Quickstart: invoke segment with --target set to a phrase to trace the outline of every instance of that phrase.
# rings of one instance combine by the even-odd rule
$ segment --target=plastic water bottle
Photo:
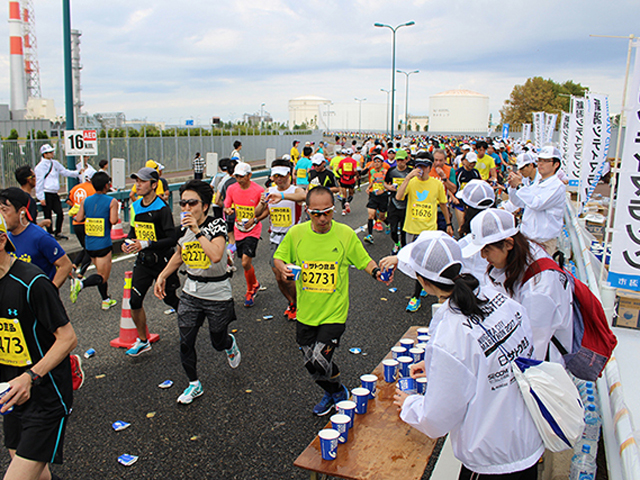
[[[581,452],[573,455],[572,460],[569,479],[572,480],[592,480],[595,478],[596,468],[595,458],[591,452],[591,449],[589,445],[583,445]]]
[[[585,431],[584,429],[583,437],[587,440],[593,441],[597,442],[599,437],[600,427],[601,421],[599,413],[596,411],[596,407],[592,402],[586,406],[585,417]]]

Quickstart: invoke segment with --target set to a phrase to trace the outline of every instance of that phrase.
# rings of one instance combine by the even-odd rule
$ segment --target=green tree
[[[539,77],[528,78],[524,85],[515,85],[509,98],[501,110],[501,124],[508,123],[514,126],[532,122],[532,112],[541,111],[558,114],[562,111],[569,111],[570,95],[581,96],[589,89],[570,80],[560,84],[550,79]]]
[[[38,130],[36,134],[36,139],[47,139],[49,138],[46,132],[41,130]]]
[[[18,140],[19,136],[18,132],[16,129],[12,129],[9,134],[9,136],[5,139],[10,140]]]

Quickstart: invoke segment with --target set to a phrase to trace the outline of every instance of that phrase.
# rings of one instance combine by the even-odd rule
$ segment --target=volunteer
[[[454,239],[439,231],[423,232],[415,242],[402,249],[398,256],[398,268],[407,275],[418,280],[429,294],[439,297],[444,302],[432,320],[431,338],[426,349],[424,361],[412,366],[411,375],[414,379],[425,375],[429,383],[424,395],[410,395],[397,389],[393,402],[401,408],[400,418],[433,439],[449,434],[454,454],[462,463],[459,479],[476,479],[505,478],[521,480],[537,480],[537,462],[545,450],[505,355],[531,357],[533,353],[532,336],[527,313],[522,306],[491,287],[480,287],[477,279],[471,275],[460,273],[463,261],[460,249]],[[380,266],[388,266],[383,258]]]

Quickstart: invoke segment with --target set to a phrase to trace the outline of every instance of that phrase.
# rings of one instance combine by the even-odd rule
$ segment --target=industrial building
[[[487,132],[489,121],[489,97],[470,90],[450,90],[430,96],[429,109],[429,131],[439,133],[472,132]]]

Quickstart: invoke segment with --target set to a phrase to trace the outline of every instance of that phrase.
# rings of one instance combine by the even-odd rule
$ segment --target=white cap
[[[537,161],[536,156],[528,152],[522,152],[524,153],[520,153],[517,157],[516,163],[518,170],[524,167],[529,164],[537,164]]]
[[[287,154],[283,154],[285,155],[282,155],[281,159],[284,160],[289,160],[290,162],[291,158],[291,155]]]
[[[461,146],[461,150],[471,151],[472,149],[470,145],[466,144],[465,144]]]
[[[44,144],[46,145],[42,145],[40,149],[40,154],[42,155],[46,153],[53,152],[56,150],[49,144]]]
[[[475,217],[471,221],[470,225],[471,229],[471,242],[462,249],[462,255],[465,257],[470,257],[479,251],[485,246],[505,239],[518,233],[513,215],[505,210],[491,208],[481,212]]]
[[[290,171],[291,170],[287,167],[283,166],[276,166],[271,168],[271,175],[278,175],[285,176],[289,175]]]
[[[345,148],[345,153],[348,155],[352,155],[354,153],[352,148],[347,148],[346,150]]]
[[[551,145],[549,145],[541,148],[540,152],[538,154],[538,158],[543,159],[551,159],[555,158],[561,161],[562,155],[558,148]]]
[[[159,163],[157,163],[157,170],[160,171],[164,170],[165,168],[165,166],[163,164]]]
[[[472,163],[476,163],[477,161],[477,154],[473,152],[467,152],[464,157],[468,162]]]
[[[236,166],[233,173],[234,176],[238,175],[239,176],[245,176],[251,173],[252,172],[251,167],[248,163],[243,162],[239,162]]]
[[[90,165],[87,165],[86,169],[85,170],[81,176],[83,182],[90,181],[94,174],[97,173],[95,169]]]
[[[440,276],[443,272],[453,265],[459,265],[458,274],[462,267],[463,259],[459,245],[452,237],[441,231],[423,231],[414,242],[402,248],[398,254],[398,269],[410,277],[416,279],[418,274],[429,280],[449,285],[454,285],[453,279]]]
[[[494,205],[495,201],[495,193],[493,189],[485,180],[473,179],[466,184],[463,189],[456,194],[456,197],[462,200],[467,205],[473,208],[480,209],[485,209]]]
[[[315,153],[311,158],[312,164],[315,165],[320,165],[325,162],[325,158],[323,154],[319,153]]]

